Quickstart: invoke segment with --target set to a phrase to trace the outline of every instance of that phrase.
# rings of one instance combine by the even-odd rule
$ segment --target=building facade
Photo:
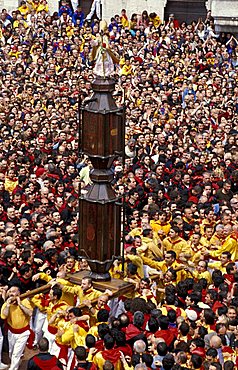
[[[173,12],[178,20],[183,20],[190,22],[194,19],[196,20],[200,17],[204,18],[206,11],[210,9],[215,20],[216,30],[217,32],[224,31],[237,33],[238,21],[238,0],[188,0],[184,1],[180,0],[116,0],[118,1],[110,0],[101,0],[102,4],[102,18],[109,21],[112,16],[116,14],[120,14],[121,9],[125,8],[129,17],[130,17],[132,13],[136,13],[141,14],[142,10],[147,10],[149,12],[156,12],[162,20],[166,20],[169,14]],[[0,0],[0,9],[5,8],[10,12],[18,7],[18,0]],[[79,0],[79,2],[87,15],[93,0]],[[58,10],[58,1],[54,0],[48,0],[49,7],[51,12]]]

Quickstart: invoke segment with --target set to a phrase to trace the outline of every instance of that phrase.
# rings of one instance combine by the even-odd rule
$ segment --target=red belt
[[[48,329],[49,333],[53,334],[51,335],[56,335],[56,334],[58,330],[56,327],[49,325],[48,324]]]
[[[10,331],[14,334],[19,334],[23,333],[28,330],[30,330],[30,326],[28,324],[26,327],[18,329],[13,328],[8,324],[7,326]]]
[[[56,344],[60,349],[60,351],[58,357],[60,359],[64,359],[66,362],[67,365],[68,355],[68,350],[70,347],[69,345],[61,344],[59,344],[56,340]]]

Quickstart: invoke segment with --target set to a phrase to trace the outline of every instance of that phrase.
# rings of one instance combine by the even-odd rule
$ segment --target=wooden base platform
[[[135,288],[133,284],[124,281],[119,279],[115,279],[113,278],[109,281],[102,282],[98,281],[93,282],[93,287],[98,290],[103,292],[107,289],[111,290],[114,298],[125,294],[134,290]],[[76,273],[67,275],[67,279],[72,283],[80,285],[81,283],[82,278],[89,275],[89,271],[81,271]]]

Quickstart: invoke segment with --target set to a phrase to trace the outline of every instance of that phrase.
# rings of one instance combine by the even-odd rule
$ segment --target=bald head
[[[215,335],[211,337],[210,342],[210,347],[213,348],[217,349],[221,347],[221,344],[222,342],[220,337],[216,335]]]
[[[146,348],[146,343],[142,340],[141,339],[136,341],[135,342],[133,347],[135,352],[141,354],[143,354],[145,352]]]

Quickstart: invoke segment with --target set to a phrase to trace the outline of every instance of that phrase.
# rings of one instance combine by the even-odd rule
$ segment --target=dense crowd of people
[[[62,0],[58,12],[50,14],[46,0],[21,1],[20,7],[10,14],[3,8],[0,17],[0,279],[1,312],[0,354],[3,348],[9,353],[9,366],[0,358],[0,369],[18,370],[26,346],[39,350],[28,362],[28,370],[51,369],[138,369],[179,370],[183,369],[232,370],[238,366],[238,275],[237,271],[238,249],[237,136],[238,132],[237,41],[233,34],[225,33],[217,34],[211,12],[204,18],[189,23],[179,22],[173,14],[163,24],[158,14],[145,11],[128,17],[125,9],[113,16],[104,31],[108,43],[101,45],[102,50],[109,50],[120,61],[115,64],[113,76],[116,80],[116,89],[113,95],[117,105],[126,109],[126,127],[125,162],[119,158],[113,164],[115,193],[125,202],[125,230],[124,269],[120,257],[114,263],[110,275],[134,284],[134,291],[116,299],[111,297],[111,291],[100,292],[94,289],[91,278],[85,275],[80,286],[65,280],[66,274],[89,269],[86,259],[81,257],[78,239],[78,205],[79,189],[84,195],[91,185],[90,174],[92,166],[88,156],[78,157],[78,102],[91,97],[95,62],[91,57],[92,46],[99,38],[99,19],[94,17],[94,10],[100,16],[99,2],[94,0],[90,13],[86,16],[77,4]],[[20,295],[46,283],[52,284],[49,294],[40,293],[27,298]]]

